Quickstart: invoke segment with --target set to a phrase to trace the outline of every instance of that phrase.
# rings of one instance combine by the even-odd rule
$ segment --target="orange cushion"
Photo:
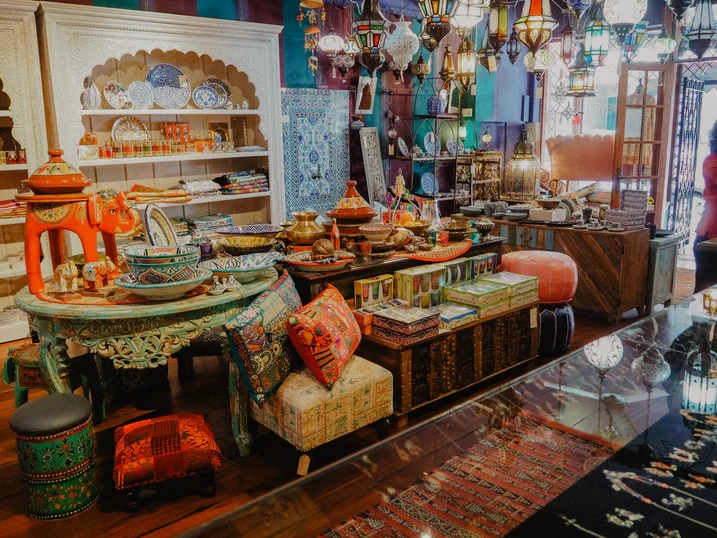
[[[329,285],[317,297],[298,312],[290,316],[287,321],[287,332],[293,344],[309,370],[320,383],[330,390],[339,377],[344,366],[358,347],[361,337],[360,328],[344,298],[334,286]]]
[[[574,260],[567,255],[562,253],[545,251],[519,251],[503,254],[501,261],[501,270],[528,276],[536,276],[539,280],[539,301],[543,304],[551,304],[566,303],[573,299],[577,288],[578,280],[577,266]]]

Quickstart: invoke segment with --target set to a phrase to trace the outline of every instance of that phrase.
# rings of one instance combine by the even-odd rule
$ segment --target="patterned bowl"
[[[249,282],[255,279],[266,270],[273,267],[278,261],[282,261],[283,257],[277,253],[256,253],[242,256],[219,258],[204,261],[199,264],[200,268],[211,270],[216,276],[226,276],[233,275],[238,282]]]
[[[394,227],[392,224],[367,224],[359,226],[359,230],[366,238],[369,242],[383,242],[391,233]]]
[[[228,236],[220,238],[216,244],[228,255],[233,256],[237,256],[255,253],[261,253],[270,251],[277,241],[271,238],[256,236]]]
[[[133,274],[124,274],[114,280],[114,284],[121,288],[127,289],[133,293],[152,300],[169,300],[181,298],[188,292],[199,286],[203,281],[211,277],[211,271],[200,269],[196,269],[194,278],[178,282],[172,282],[161,284],[155,284],[145,285],[137,282]]]
[[[198,261],[198,256],[195,260],[175,261],[164,263],[139,263],[129,260],[126,261],[131,273],[139,284],[146,285],[155,285],[180,282],[196,278],[196,268]]]
[[[145,264],[157,264],[187,262],[194,262],[194,267],[198,263],[201,253],[199,245],[169,245],[167,246],[136,246],[125,248],[123,254],[128,263]]]
[[[349,252],[341,251],[336,251],[334,256],[313,262],[311,252],[306,251],[287,255],[286,262],[292,265],[297,270],[312,272],[328,272],[343,269],[346,265],[355,260],[355,256]]]
[[[234,226],[222,228],[218,230],[218,233],[231,236],[236,235],[242,236],[242,235],[272,238],[274,237],[283,230],[282,226],[267,224],[250,224],[248,225]]]

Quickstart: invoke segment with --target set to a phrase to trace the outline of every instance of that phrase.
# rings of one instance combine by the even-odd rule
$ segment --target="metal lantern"
[[[565,27],[561,32],[560,36],[561,50],[561,57],[566,66],[569,66],[571,62],[573,54],[574,37],[574,33],[569,21]]]
[[[677,44],[675,39],[669,36],[664,28],[663,28],[660,34],[656,40],[654,46],[656,54],[661,63],[664,64],[675,49]]]
[[[486,29],[483,34],[481,47],[477,52],[476,56],[479,63],[490,72],[496,71],[501,59],[501,54],[494,51],[489,42],[488,24],[486,24]],[[520,47],[519,41],[517,46]]]
[[[623,45],[628,35],[645,16],[647,9],[648,0],[605,0],[604,7],[604,13],[606,20],[611,26],[618,38],[621,45]]]
[[[574,64],[569,70],[569,86],[566,95],[574,97],[591,97],[595,96],[595,76],[596,68],[589,66],[586,60],[583,48],[578,45],[576,52]]]
[[[535,54],[547,44],[552,38],[553,29],[559,24],[552,16],[550,5],[550,0],[525,0],[523,7],[522,16],[515,21],[514,28],[517,30],[519,39],[527,47],[529,51]]]
[[[420,37],[423,45],[429,52],[433,52],[438,46],[444,37],[449,34],[451,29],[450,18],[454,13],[458,5],[458,0],[419,0],[418,4],[424,16],[424,25]]]
[[[488,41],[495,52],[498,53],[509,39],[509,8],[510,4],[509,0],[491,0],[488,22]]]
[[[473,43],[466,37],[460,44],[457,55],[457,80],[465,87],[469,86],[475,82],[476,68],[476,53]]]
[[[688,8],[693,4],[694,0],[667,0],[667,4],[672,11],[675,15],[677,21],[680,21],[683,17]]]
[[[506,50],[509,59],[512,64],[516,63],[519,57],[521,50],[521,44],[517,33],[514,29],[511,33],[510,37],[507,43]]]
[[[644,43],[648,30],[648,21],[644,20],[636,24],[635,27],[626,38],[623,48],[624,57],[628,64],[631,63],[639,51],[640,46]]]
[[[690,29],[685,35],[688,41],[690,49],[700,61],[705,52],[711,47],[713,39],[715,35],[715,22],[711,4],[711,0],[697,0],[695,7],[695,14]]]
[[[589,9],[593,2],[593,0],[567,0],[566,4],[569,9],[575,13],[575,17],[579,19],[582,13]]]
[[[587,16],[591,18],[586,26],[584,34],[584,52],[588,66],[593,67],[603,66],[606,58],[609,52],[610,42],[610,27],[607,23],[604,18],[602,6],[602,0],[596,0]]]
[[[465,39],[469,35],[471,30],[483,19],[485,3],[483,0],[459,0],[457,7],[452,17],[450,18],[450,22],[460,37]]]
[[[423,83],[428,75],[431,73],[431,68],[430,63],[425,62],[423,55],[420,55],[418,61],[413,65],[411,70],[413,74],[417,77],[420,83]]]
[[[450,44],[445,45],[442,68],[439,72],[440,77],[443,81],[447,82],[454,79],[456,74],[456,70],[454,66],[452,53]]]
[[[535,200],[540,195],[540,183],[538,177],[539,161],[534,151],[534,145],[529,136],[528,128],[524,125],[520,141],[515,145],[514,152],[506,167],[501,187],[501,199],[516,201],[526,201]]]
[[[715,414],[717,410],[717,355],[711,350],[709,342],[704,337],[698,349],[687,356],[683,382],[682,408],[692,413],[701,414]]]
[[[338,53],[342,51],[345,45],[345,40],[335,32],[333,26],[330,26],[327,34],[320,38],[317,46],[330,58],[335,57]]]
[[[386,38],[386,30],[387,22],[381,11],[378,0],[365,0],[362,14],[353,22],[353,36],[357,43],[360,50],[358,58],[360,63],[372,74],[382,65],[383,59],[380,50],[384,45]]]
[[[414,55],[419,49],[420,45],[418,37],[411,31],[410,25],[410,21],[405,21],[401,15],[401,19],[396,23],[396,27],[392,33],[386,38],[385,45],[386,50],[392,57],[395,64],[394,74],[396,70],[400,72],[400,80],[403,80],[403,71],[406,70]]]

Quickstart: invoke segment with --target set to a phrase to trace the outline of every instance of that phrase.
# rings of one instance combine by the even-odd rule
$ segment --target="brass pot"
[[[286,229],[285,232],[290,241],[302,245],[312,245],[316,240],[325,236],[326,232],[323,226],[320,225],[315,221],[319,214],[315,212],[306,211],[302,212],[295,212],[291,214],[297,220],[293,225]]]

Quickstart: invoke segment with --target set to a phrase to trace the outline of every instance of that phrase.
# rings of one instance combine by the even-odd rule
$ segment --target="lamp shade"
[[[617,365],[622,359],[624,352],[623,344],[619,338],[615,334],[600,338],[588,344],[584,348],[584,352],[589,363],[599,370],[605,371]]]
[[[398,69],[402,72],[407,69],[414,55],[420,49],[420,43],[418,38],[411,30],[410,25],[410,21],[405,21],[402,19],[396,23],[396,27],[392,33],[386,38],[385,45],[386,50],[392,57]]]
[[[604,13],[606,21],[611,25],[622,45],[628,34],[634,29],[635,25],[643,19],[646,13],[647,9],[648,0],[605,0],[604,5]]]
[[[495,52],[498,53],[509,39],[509,8],[510,4],[508,0],[491,0],[488,22],[488,39],[489,43]]]
[[[717,410],[717,355],[712,351],[708,342],[705,338],[700,345],[699,349],[695,350],[687,357],[683,380],[682,408],[690,412],[700,414],[715,414]]]
[[[688,40],[690,50],[700,59],[711,46],[715,33],[715,22],[712,7],[711,0],[697,0],[695,7],[695,14],[691,26],[685,36]]]
[[[359,48],[359,62],[373,74],[383,62],[382,56],[380,50],[384,45],[386,38],[386,30],[387,22],[381,11],[378,0],[365,0],[362,14],[353,22],[353,36]]]
[[[529,51],[535,54],[549,42],[552,38],[553,29],[557,26],[557,22],[552,16],[550,5],[550,0],[525,0],[523,8],[522,16],[515,21],[514,28],[517,30],[519,39],[527,47]]]
[[[538,179],[539,162],[534,150],[534,145],[530,138],[527,126],[524,126],[519,142],[515,145],[513,154],[507,165],[501,186],[501,199],[513,201],[525,201],[534,200],[540,195],[540,183]]]
[[[332,58],[344,49],[345,41],[342,37],[335,33],[333,26],[330,26],[329,31],[326,35],[322,36],[318,44],[319,49],[323,51],[330,58]]]
[[[470,32],[483,18],[485,4],[483,0],[459,0],[456,10],[450,19],[451,24],[461,38],[466,38]]]

